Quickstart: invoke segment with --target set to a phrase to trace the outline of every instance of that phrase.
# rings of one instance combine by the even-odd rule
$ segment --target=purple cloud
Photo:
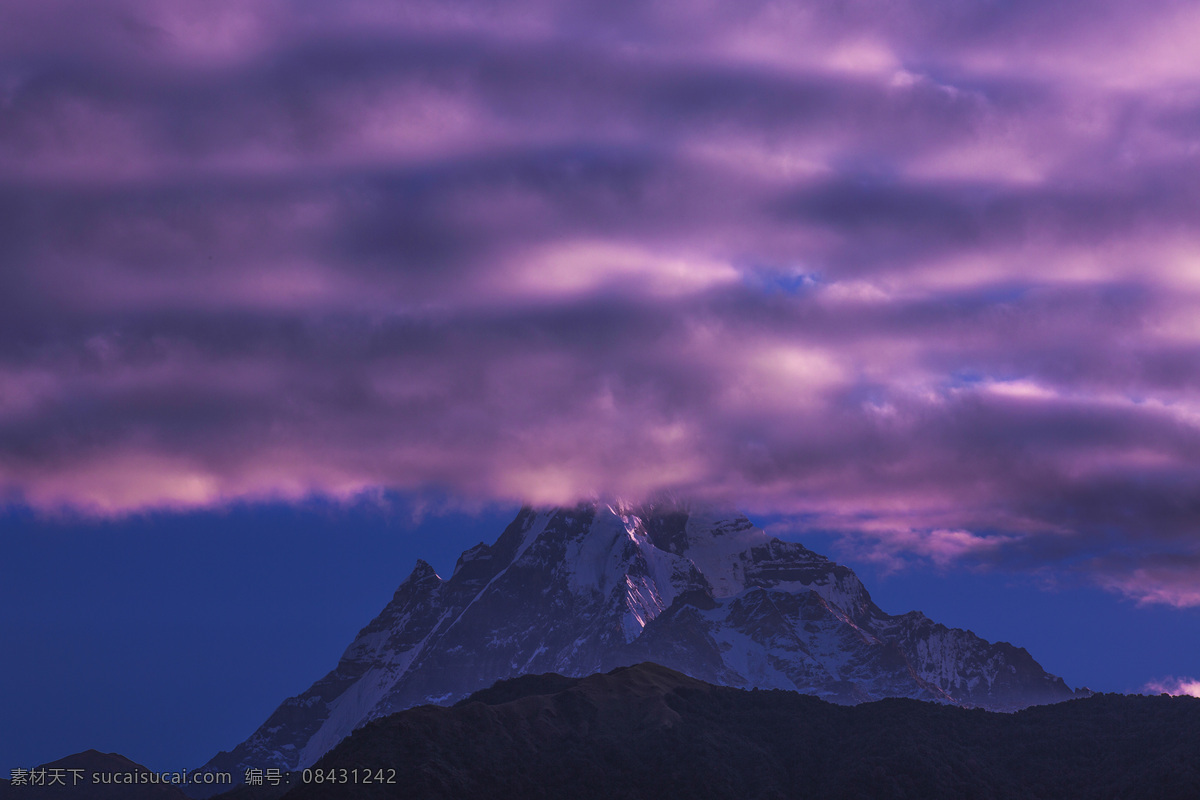
[[[799,527],[839,532],[871,558],[1006,566],[1083,577],[1142,602],[1197,606],[1194,563],[1200,556],[1200,315],[1200,89],[1193,43],[1200,17],[1188,4],[975,3],[910,0],[881,15],[875,5],[521,3],[502,14],[481,3],[188,5],[134,2],[0,5],[0,457],[0,485],[13,502],[110,514],[251,500],[439,487],[460,496],[562,502],[593,495],[640,497],[666,491],[796,515]]]

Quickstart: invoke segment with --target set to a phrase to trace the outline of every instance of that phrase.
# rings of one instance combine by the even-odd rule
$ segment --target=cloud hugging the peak
[[[799,526],[841,533],[873,557],[1004,566],[1081,577],[1144,602],[1200,606],[1200,116],[1200,9],[1186,2],[728,2],[596,3],[358,2],[0,2],[0,488],[9,503],[103,514],[390,490],[548,503],[598,495],[638,498],[664,491],[796,516]]]

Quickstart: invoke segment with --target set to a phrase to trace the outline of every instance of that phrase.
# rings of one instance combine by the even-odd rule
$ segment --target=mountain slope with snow
[[[294,770],[309,766],[362,723],[420,704],[449,704],[505,678],[532,672],[582,676],[648,660],[707,681],[728,686],[791,689],[845,703],[900,696],[1004,711],[1074,697],[1062,680],[1045,672],[1023,648],[990,643],[967,631],[942,627],[918,612],[893,617],[878,609],[853,571],[799,545],[771,538],[743,516],[665,507],[624,508],[597,504],[571,508],[523,509],[494,544],[474,546],[461,555],[450,578],[444,579],[420,561],[383,610],[347,648],[335,669],[302,694],[286,700],[248,740],[203,767],[241,773],[248,767]]]

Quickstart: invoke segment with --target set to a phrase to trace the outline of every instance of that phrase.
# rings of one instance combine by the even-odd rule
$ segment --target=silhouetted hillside
[[[395,770],[394,785],[298,785],[285,796],[291,800],[314,798],[604,798],[1007,798],[1200,798],[1200,699],[1104,695],[1004,714],[894,698],[847,708],[784,690],[752,691],[712,686],[651,663],[576,680],[548,674],[504,681],[451,707],[421,706],[367,724],[315,765],[327,776],[329,770]]]

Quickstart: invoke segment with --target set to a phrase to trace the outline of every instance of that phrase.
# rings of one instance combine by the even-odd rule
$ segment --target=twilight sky
[[[858,0],[811,2],[325,2],[121,0],[34,3],[0,0],[0,502],[20,519],[82,518],[102,532],[136,525],[147,514],[188,519],[230,508],[398,496],[491,507],[673,492],[766,514],[788,535],[825,537],[843,557],[887,570],[998,570],[1194,619],[1200,603],[1200,48],[1200,6],[1181,0]]]

